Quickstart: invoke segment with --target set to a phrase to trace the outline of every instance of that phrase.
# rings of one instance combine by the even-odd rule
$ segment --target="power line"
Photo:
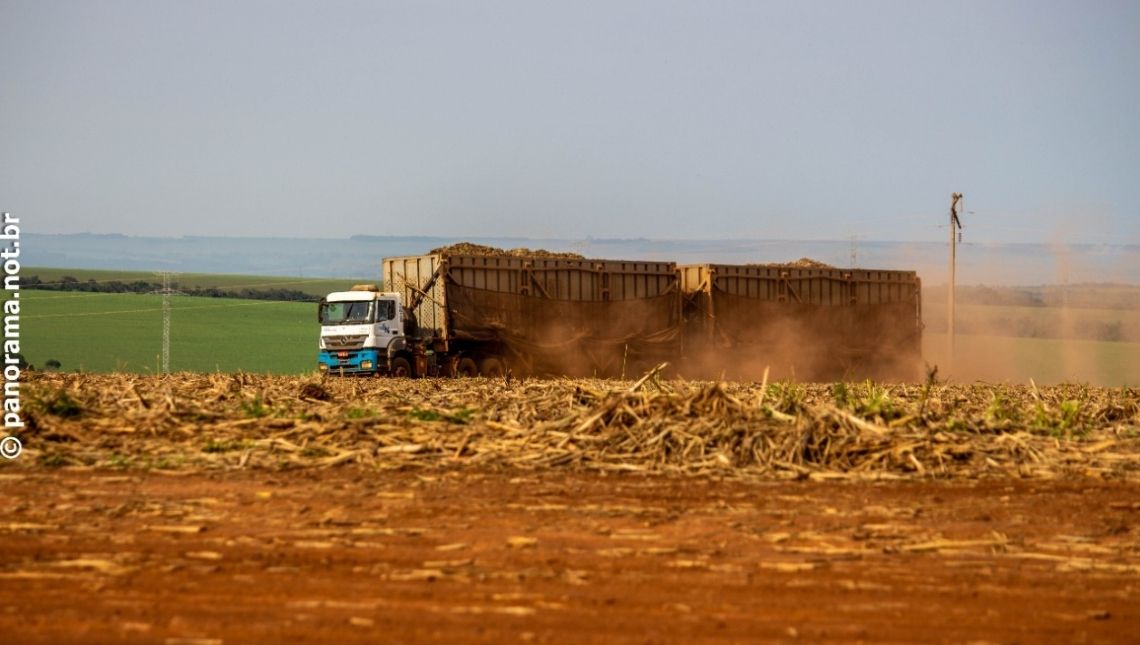
[[[48,296],[39,294],[52,292],[54,290],[40,290],[24,287],[25,291],[35,291],[35,295],[31,298],[36,302],[57,299],[70,299],[85,298],[101,296],[139,296],[152,295],[152,292],[93,292],[71,293],[67,295],[54,295]]]
[[[200,284],[187,286],[187,288],[204,289],[216,289],[220,290],[279,286],[286,285],[292,286],[297,285],[323,283],[349,282],[372,279],[371,277],[350,277],[348,278],[334,278],[294,280],[231,285],[210,285]],[[148,282],[140,278],[134,279],[112,278],[96,279],[66,281],[39,282],[25,287],[31,289],[41,286],[100,284],[118,282],[127,285],[138,282]],[[158,273],[154,275],[162,275]],[[178,275],[174,273],[170,275]]]
[[[161,306],[152,308],[120,310],[101,312],[80,312],[61,314],[39,314],[20,316],[24,319],[62,318],[83,317],[132,313],[162,312]],[[258,301],[218,305],[210,305],[177,307],[180,311],[189,312],[207,309],[211,309],[254,306],[292,304],[311,306],[315,303],[295,301]]]
[[[37,289],[33,287],[23,287],[24,290],[34,293],[33,299],[37,301],[57,299],[81,298],[101,296],[125,296],[129,297],[138,296],[161,295],[161,288],[148,291],[85,291],[81,292],[75,291],[48,289]],[[205,294],[183,293],[182,295],[192,298],[214,298],[256,300],[267,300],[277,302],[316,302],[316,294],[304,294],[314,297],[314,300],[276,300],[268,298],[254,298],[237,294]],[[40,295],[49,293],[58,293],[66,295]]]
[[[63,314],[44,314],[22,315],[21,318],[26,319],[63,318],[86,317],[93,316],[137,313],[160,312],[161,308],[147,308],[143,309],[119,310],[104,312],[82,312]]]

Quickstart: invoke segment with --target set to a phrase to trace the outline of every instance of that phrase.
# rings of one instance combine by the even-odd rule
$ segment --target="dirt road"
[[[0,633],[4,642],[564,642],[839,641],[908,642],[1133,642],[1140,629],[1140,484],[1085,479],[1043,481],[723,482],[708,479],[557,472],[545,475],[467,469],[397,473],[350,467],[317,470],[191,473],[42,467],[0,470]]]

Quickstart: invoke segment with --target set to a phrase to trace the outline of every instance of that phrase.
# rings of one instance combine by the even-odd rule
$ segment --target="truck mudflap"
[[[374,374],[382,371],[386,371],[388,364],[386,356],[382,357],[380,350],[372,348],[352,350],[320,350],[318,357],[318,369],[323,373],[330,373],[336,375]]]

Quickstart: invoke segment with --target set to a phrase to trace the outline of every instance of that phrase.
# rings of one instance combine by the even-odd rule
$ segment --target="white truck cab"
[[[386,373],[396,376],[409,376],[411,369],[409,360],[403,356],[407,347],[405,328],[407,316],[400,293],[382,292],[374,285],[356,285],[349,291],[331,293],[321,300],[319,308],[320,333],[318,364],[320,371],[341,374],[377,374]]]

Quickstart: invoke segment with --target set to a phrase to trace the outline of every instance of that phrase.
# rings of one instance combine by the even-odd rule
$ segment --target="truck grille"
[[[326,349],[334,350],[345,349],[357,349],[362,348],[367,337],[366,335],[343,335],[341,336],[328,336],[324,337],[324,341]]]

